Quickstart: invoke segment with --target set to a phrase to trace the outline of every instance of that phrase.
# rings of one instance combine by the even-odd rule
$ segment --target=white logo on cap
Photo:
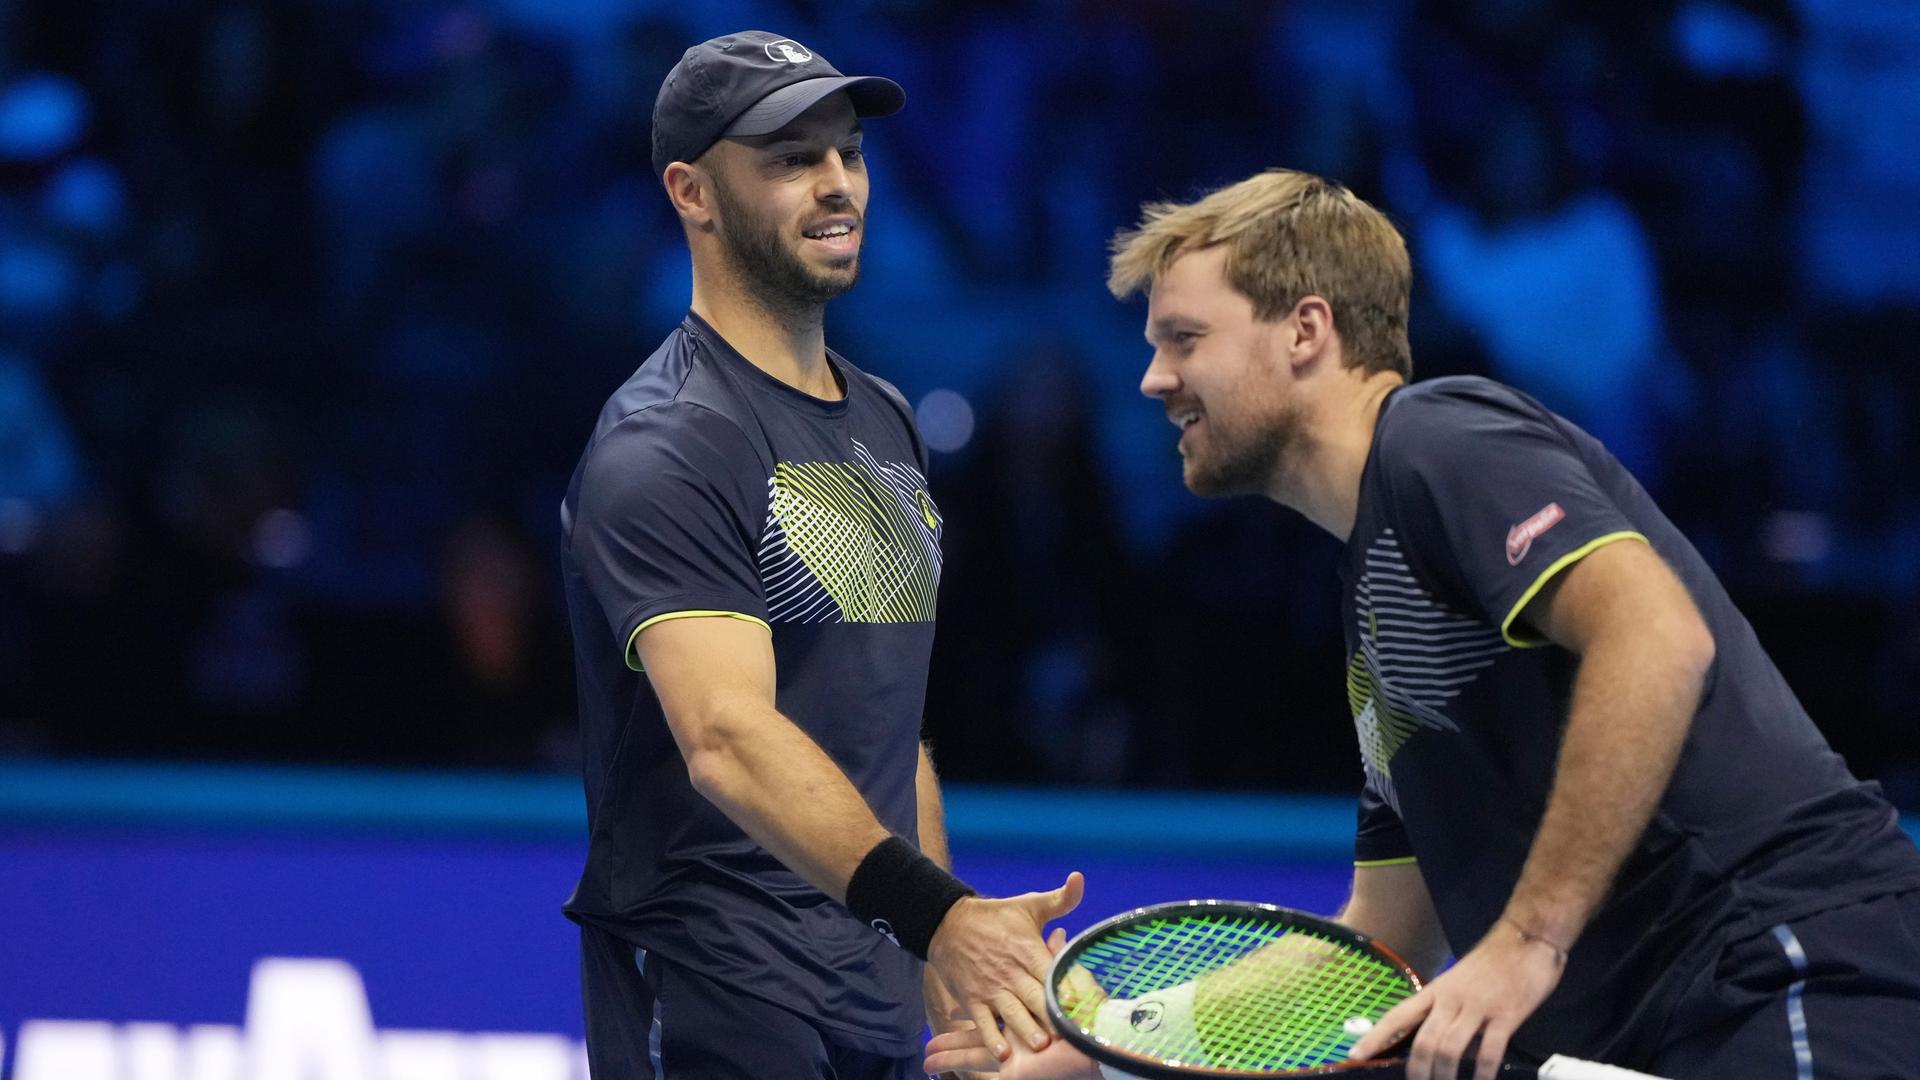
[[[783,39],[765,45],[765,51],[770,60],[799,64],[811,61],[814,57],[805,47],[790,39]]]

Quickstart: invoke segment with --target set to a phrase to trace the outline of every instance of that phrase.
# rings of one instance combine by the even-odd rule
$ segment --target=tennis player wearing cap
[[[1146,289],[1151,359],[1141,385],[1178,428],[1185,484],[1199,495],[1259,494],[1296,510],[1346,543],[1342,574],[1348,693],[1364,766],[1352,897],[1340,918],[1433,973],[1452,951],[1459,959],[1355,1044],[1354,1057],[1375,1056],[1416,1024],[1408,1076],[1452,1080],[1463,1061],[1486,1080],[1510,1043],[1690,1080],[1920,1078],[1920,857],[1876,785],[1858,782],[1817,730],[1702,557],[1600,443],[1521,392],[1478,377],[1409,382],[1409,259],[1401,236],[1380,212],[1334,183],[1276,169],[1189,203],[1149,205],[1140,227],[1116,238],[1109,285],[1119,298]],[[992,1067],[961,1032],[935,1041],[930,1067]],[[1008,1063],[1019,1076],[1076,1075],[1063,1045]]]
[[[941,515],[926,489],[926,452],[901,394],[824,347],[822,308],[856,281],[869,194],[859,120],[899,110],[904,93],[884,78],[844,76],[802,43],[749,31],[695,45],[667,76],[654,109],[652,161],[692,248],[691,313],[604,406],[562,506],[563,568],[576,651],[590,838],[586,869],[565,911],[581,925],[589,1066],[596,1077],[896,1078],[919,1074],[923,959],[931,957],[927,1010],[942,1028],[956,999],[981,1023],[1044,1047],[1041,926],[1079,902],[1079,875],[1052,892],[982,900],[949,874],[936,778],[919,736],[940,571]]]

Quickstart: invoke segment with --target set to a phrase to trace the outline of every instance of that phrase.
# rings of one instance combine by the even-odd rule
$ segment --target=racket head
[[[1053,961],[1046,988],[1049,1015],[1060,1036],[1101,1065],[1105,1075],[1171,1080],[1194,1077],[1395,1076],[1400,1062],[1348,1062],[1345,1055],[1365,1031],[1353,1021],[1373,1022],[1421,987],[1417,973],[1389,949],[1361,933],[1319,917],[1271,904],[1225,900],[1190,900],[1139,908],[1099,922],[1073,938]],[[1115,999],[1134,1002],[1121,1017]]]

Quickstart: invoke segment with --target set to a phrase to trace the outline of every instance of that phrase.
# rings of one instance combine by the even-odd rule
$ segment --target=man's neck
[[[690,308],[746,359],[774,378],[812,397],[839,401],[845,394],[825,356],[822,305],[796,311],[780,311],[736,287],[703,282],[696,276]]]
[[[1357,516],[1361,483],[1384,399],[1405,381],[1396,373],[1375,373],[1322,407],[1302,434],[1300,450],[1291,467],[1268,487],[1268,497],[1300,513],[1344,542],[1350,539]]]

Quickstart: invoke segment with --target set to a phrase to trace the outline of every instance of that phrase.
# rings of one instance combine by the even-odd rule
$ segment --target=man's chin
[[[843,267],[831,269],[825,271],[817,270],[810,275],[816,292],[825,299],[835,298],[851,290],[859,279],[859,267],[856,259]]]
[[[810,269],[813,276],[823,284],[844,282],[849,286],[858,278],[860,269],[859,254],[855,254],[818,259]]]
[[[1220,488],[1218,477],[1195,465],[1192,459],[1186,459],[1183,463],[1183,481],[1188,490],[1197,496],[1205,498],[1213,498],[1225,494]]]
[[[1203,464],[1197,465],[1191,457],[1183,462],[1183,482],[1190,492],[1202,498],[1221,498],[1260,493],[1265,489],[1264,479],[1247,471],[1236,473],[1231,470],[1207,467]]]

